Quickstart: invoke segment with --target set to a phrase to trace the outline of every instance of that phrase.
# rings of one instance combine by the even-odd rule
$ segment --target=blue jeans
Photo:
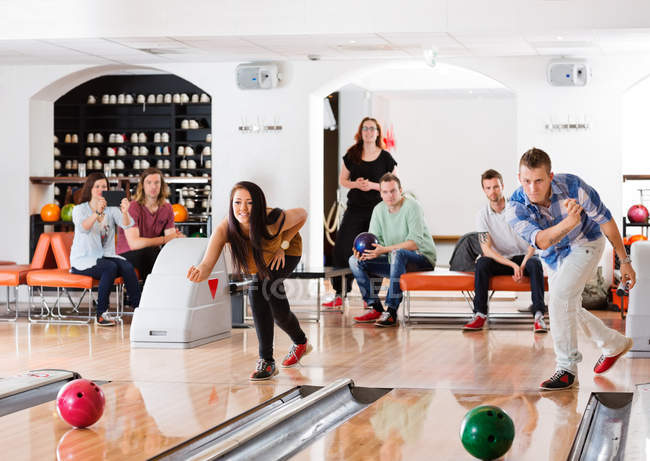
[[[99,316],[108,310],[110,293],[115,279],[120,276],[123,278],[125,286],[133,307],[138,307],[140,302],[140,291],[136,274],[132,264],[129,261],[118,258],[110,258],[104,257],[97,260],[95,266],[82,270],[72,268],[71,272],[75,274],[90,276],[94,279],[99,280],[97,306],[97,316]]]
[[[389,277],[389,285],[386,304],[389,309],[397,311],[403,297],[400,285],[400,276],[407,272],[426,270],[431,270],[435,268],[426,257],[414,251],[401,249],[391,252],[391,260],[385,255],[369,260],[358,260],[354,255],[349,258],[349,266],[360,289],[363,298],[370,307],[380,300],[374,287],[373,279],[379,278],[380,282],[385,277]]]

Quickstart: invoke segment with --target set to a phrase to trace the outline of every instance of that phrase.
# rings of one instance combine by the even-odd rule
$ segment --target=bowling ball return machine
[[[646,358],[650,357],[650,248],[650,242],[646,241],[637,241],[631,245],[631,252],[630,256],[633,267],[636,273],[636,284],[629,292],[629,298],[628,311],[626,319],[626,335],[634,340],[634,344],[627,356],[634,358]]]
[[[131,326],[130,340],[132,348],[190,348],[229,337],[231,329],[231,305],[228,276],[223,251],[208,279],[198,284],[190,281],[185,277],[190,266],[198,264],[202,259],[208,243],[208,238],[188,238],[186,239],[174,239],[165,245],[157,258],[151,273],[145,283],[139,307],[135,310]]]

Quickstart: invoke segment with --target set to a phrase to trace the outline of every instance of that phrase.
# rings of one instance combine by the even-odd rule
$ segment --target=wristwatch
[[[286,240],[283,240],[281,244],[280,243],[280,248],[284,250],[287,250],[290,246],[290,242]]]
[[[620,261],[620,264],[631,264],[632,261],[630,257],[629,256]]]
[[[98,211],[100,210],[96,210],[95,212],[99,218],[100,217],[105,213]]]

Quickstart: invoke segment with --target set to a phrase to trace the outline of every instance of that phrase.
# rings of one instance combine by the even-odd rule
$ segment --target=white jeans
[[[577,365],[582,359],[582,354],[578,351],[577,330],[577,325],[580,325],[585,335],[594,342],[602,350],[602,354],[608,356],[614,355],[625,347],[625,337],[618,332],[605,326],[601,320],[582,307],[582,293],[586,283],[594,273],[603,253],[605,244],[605,237],[572,248],[570,254],[562,260],[556,270],[547,267],[549,275],[549,312],[551,331],[553,338],[557,369],[567,371],[573,374],[577,374]]]

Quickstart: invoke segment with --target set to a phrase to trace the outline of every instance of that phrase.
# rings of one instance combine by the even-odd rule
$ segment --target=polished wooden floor
[[[584,359],[579,368],[579,389],[548,394],[538,393],[537,385],[555,370],[551,335],[534,335],[530,329],[498,329],[467,333],[454,329],[408,328],[377,328],[372,325],[355,325],[350,318],[362,311],[354,299],[344,315],[325,312],[322,323],[301,322],[315,349],[298,368],[280,369],[280,374],[270,382],[252,383],[247,380],[257,357],[257,342],[254,330],[233,330],[230,338],[189,350],[130,349],[128,324],[109,329],[92,326],[30,324],[22,319],[16,324],[0,323],[0,376],[10,376],[30,369],[56,368],[73,370],[90,379],[112,381],[103,387],[107,397],[106,414],[88,430],[72,430],[57,417],[53,401],[0,418],[0,433],[4,442],[1,459],[147,459],[287,389],[302,384],[325,385],[340,377],[352,378],[357,386],[395,388],[392,392],[294,457],[299,460],[334,459],[356,460],[471,459],[460,444],[458,434],[461,419],[467,410],[482,403],[499,404],[513,417],[518,432],[507,460],[565,460],[591,391],[632,391],[635,384],[650,382],[650,359],[623,359],[606,375],[595,377],[592,368],[599,355],[594,345],[581,338]],[[281,359],[291,345],[289,339],[279,330],[276,336],[276,359]],[[423,300],[418,307],[463,309],[463,303]],[[616,312],[600,312],[600,316],[613,327],[623,331],[625,326]],[[514,309],[516,302],[500,301],[504,309]],[[296,306],[297,311],[310,306]]]

